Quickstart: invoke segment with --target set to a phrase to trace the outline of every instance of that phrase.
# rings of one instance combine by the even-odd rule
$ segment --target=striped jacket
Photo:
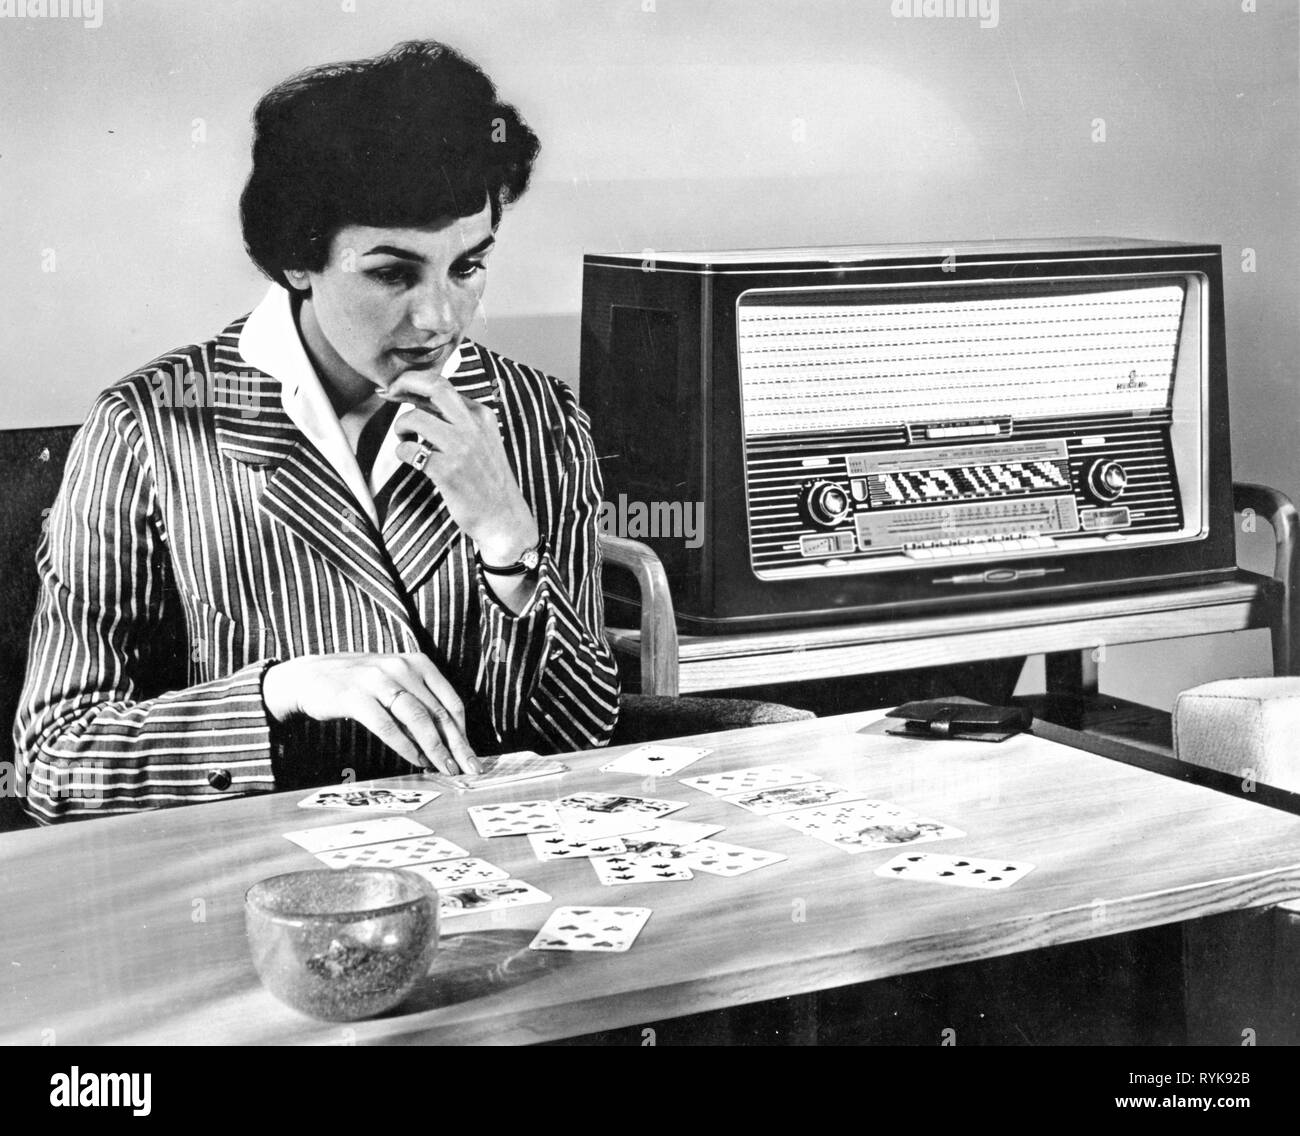
[[[409,772],[406,762],[352,721],[271,723],[261,697],[261,675],[277,659],[334,652],[425,652],[453,684],[466,704],[470,740],[479,752],[530,748],[555,752],[605,744],[617,718],[618,676],[603,632],[597,528],[602,486],[585,415],[566,385],[468,342],[450,379],[462,394],[495,407],[510,463],[548,543],[536,592],[518,616],[499,604],[478,573],[471,549],[427,476],[404,465],[395,477],[380,537],[339,475],[285,414],[278,379],[247,364],[238,348],[245,316],[212,340],[166,354],[102,392],[72,446],[61,489],[37,553],[41,586],[15,735],[28,810],[40,821],[189,803],[258,791]]]

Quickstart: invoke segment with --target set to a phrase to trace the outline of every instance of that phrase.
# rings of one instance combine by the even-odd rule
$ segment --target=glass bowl
[[[333,1022],[371,1017],[399,1004],[428,972],[439,938],[439,902],[436,890],[420,876],[395,868],[347,868],[300,871],[272,877],[254,884],[245,895],[246,929],[255,969],[269,991],[286,1004],[313,1017]]]

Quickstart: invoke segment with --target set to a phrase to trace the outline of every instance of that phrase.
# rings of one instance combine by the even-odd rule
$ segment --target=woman
[[[617,719],[617,676],[602,630],[596,526],[602,488],[585,417],[567,386],[461,338],[479,306],[501,211],[526,189],[538,140],[475,65],[439,43],[410,42],[374,59],[317,68],[279,84],[256,107],[252,171],[240,202],[246,247],[273,284],[262,304],[209,341],[170,352],[101,393],[76,440],[38,557],[42,585],[15,737],[24,768],[28,810],[44,821],[425,769],[477,772],[476,752],[526,748],[564,750],[605,744]]]

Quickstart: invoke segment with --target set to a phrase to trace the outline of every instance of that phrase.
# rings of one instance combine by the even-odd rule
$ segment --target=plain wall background
[[[218,4],[105,0],[100,28],[72,19],[0,19],[0,384],[0,428],[79,422],[98,389],[172,346],[207,337],[256,303],[265,286],[242,252],[235,204],[248,168],[251,106],[270,85],[303,66],[376,53],[407,37],[443,38],[483,65],[544,140],[531,193],[506,216],[486,298],[487,325],[470,332],[503,352],[576,381],[582,251],[1101,235],[1197,240],[1224,245],[1235,475],[1300,495],[1296,361],[1300,359],[1298,2],[1240,0],[1000,0],[995,28],[972,18],[895,18],[890,0],[242,0]],[[1176,690],[1209,678],[1269,671],[1265,633],[1112,649],[1103,666],[1103,688],[1167,708]],[[1243,271],[1244,249],[1254,249],[1255,272]]]

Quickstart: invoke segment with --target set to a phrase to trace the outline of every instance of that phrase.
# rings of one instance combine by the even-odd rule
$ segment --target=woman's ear
[[[302,270],[286,270],[285,277],[288,282],[289,286],[298,291],[305,293],[310,293],[310,283],[308,273]]]

